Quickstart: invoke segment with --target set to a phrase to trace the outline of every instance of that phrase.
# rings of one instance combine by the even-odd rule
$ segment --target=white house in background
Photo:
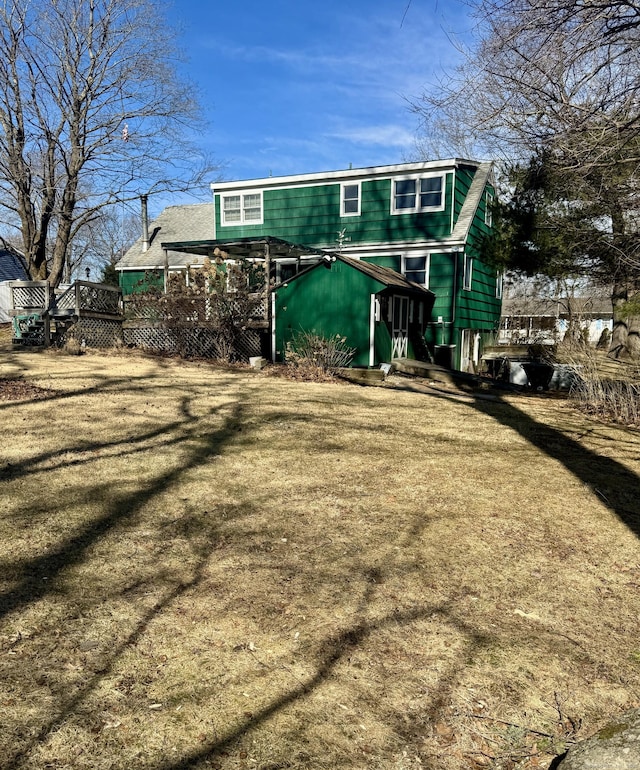
[[[601,340],[603,333],[611,332],[613,328],[613,309],[610,297],[603,294],[578,297],[560,297],[547,299],[529,296],[519,297],[504,297],[498,339],[498,344],[523,345],[535,343],[546,344],[555,344],[562,341],[572,325],[579,330],[585,340],[595,345]]]

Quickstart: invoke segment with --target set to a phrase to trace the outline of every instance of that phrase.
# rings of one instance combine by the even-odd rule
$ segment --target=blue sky
[[[181,40],[188,58],[184,71],[197,87],[210,128],[198,140],[202,147],[222,163],[221,177],[230,180],[283,175],[395,163],[414,158],[417,118],[408,109],[407,99],[415,97],[459,59],[449,36],[464,35],[471,27],[464,4],[455,0],[394,0],[244,0],[237,2],[209,0],[177,0],[170,17],[181,26]]]

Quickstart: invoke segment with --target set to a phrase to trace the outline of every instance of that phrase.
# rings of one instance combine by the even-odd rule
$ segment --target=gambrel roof
[[[15,251],[7,249],[0,249],[0,282],[14,280],[29,280],[27,266],[23,257]]]

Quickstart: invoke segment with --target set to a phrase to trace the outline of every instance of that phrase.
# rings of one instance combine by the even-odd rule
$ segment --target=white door
[[[467,372],[471,370],[471,357],[472,353],[471,349],[472,341],[472,334],[470,329],[463,329],[461,333],[460,360],[460,371]]]
[[[391,359],[403,358],[407,356],[408,348],[409,308],[409,298],[395,295],[392,298],[392,348]]]
[[[461,371],[475,373],[480,357],[480,350],[481,336],[479,332],[474,332],[470,329],[463,329],[461,337],[461,354],[460,367]]]

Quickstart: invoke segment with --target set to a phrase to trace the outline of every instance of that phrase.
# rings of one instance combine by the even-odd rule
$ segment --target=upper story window
[[[492,227],[493,223],[493,215],[494,195],[487,191],[485,201],[485,223],[488,227]]]
[[[263,220],[262,193],[260,192],[255,193],[236,193],[228,195],[221,195],[221,213],[222,225],[262,224]]]
[[[427,175],[421,177],[401,178],[392,180],[392,193],[391,214],[414,213],[426,211],[440,211],[444,209],[444,175]]]
[[[346,183],[341,185],[341,216],[358,216],[361,212],[361,192],[360,183]]]
[[[465,253],[464,255],[463,274],[463,290],[471,290],[472,286],[473,263],[473,259],[469,255]]]

